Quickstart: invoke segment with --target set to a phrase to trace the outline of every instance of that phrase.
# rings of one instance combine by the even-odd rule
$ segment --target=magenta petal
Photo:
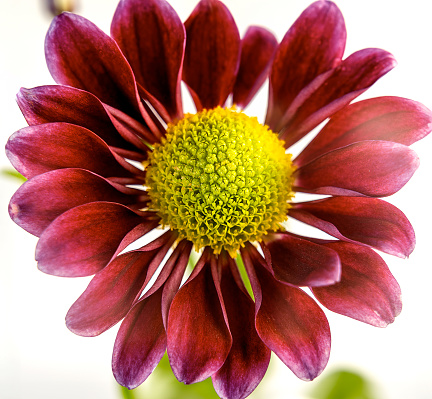
[[[396,64],[394,57],[389,53],[383,50],[370,48],[357,51],[344,60],[338,67],[319,76],[307,87],[301,92],[286,113],[283,119],[280,138],[284,140],[287,148],[296,142],[326,119],[347,105],[371,86],[381,77],[391,70]]]
[[[178,380],[187,384],[201,381],[211,376],[224,364],[230,350],[232,342],[230,332],[227,326],[226,317],[220,293],[215,285],[211,264],[215,259],[206,251],[198,263],[189,279],[179,290],[172,301],[168,317],[167,340],[167,347],[168,355],[173,372]]]
[[[163,0],[123,0],[118,6],[111,25],[111,33],[133,69],[138,85],[140,85],[160,102],[165,108],[172,119],[182,117],[182,108],[180,92],[181,68],[183,59],[185,42],[185,31],[182,23],[173,8]]]
[[[107,35],[88,20],[75,14],[64,13],[53,19],[47,34],[45,42],[45,49],[47,64],[51,74],[56,82],[60,84],[72,86],[92,93],[102,101],[129,114],[140,115],[139,100],[134,77],[131,68],[114,41]]]
[[[329,1],[317,1],[306,9],[288,31],[277,49],[270,76],[269,108],[267,113],[266,122],[272,130],[279,131],[281,127],[281,120],[290,105],[301,91],[319,75],[337,66],[340,62],[344,52],[346,39],[346,30],[343,17],[337,6]]]
[[[91,275],[104,268],[116,251],[126,234],[142,222],[143,218],[122,205],[106,202],[95,202],[76,207],[64,213],[54,220],[42,234],[36,248],[36,259],[40,270],[48,274],[67,277],[75,277]]]
[[[119,163],[119,158],[115,156],[106,144],[92,132],[82,127],[65,123],[46,123],[48,124],[29,126],[14,133],[10,138],[6,146],[6,153],[13,166],[22,174],[28,178],[56,169],[67,168],[78,168],[88,170],[105,177],[134,177],[124,166],[131,168],[124,163],[121,167]],[[137,173],[142,174],[138,169],[133,168]]]
[[[161,289],[152,295],[141,299],[130,311],[121,325],[114,346],[112,363],[113,373],[118,383],[130,389],[135,388],[145,381],[155,368],[165,353],[166,347],[166,336],[162,321],[161,312]]]
[[[297,169],[295,173],[294,191],[299,191],[313,193],[335,195],[360,196],[364,195],[375,197],[387,196],[395,193],[407,183],[419,165],[419,160],[414,151],[401,144],[383,141],[363,141],[332,151]]]
[[[188,86],[198,110],[205,108],[209,109],[224,104],[233,87],[240,62],[240,39],[237,27],[233,18],[226,6],[217,0],[201,0],[185,23],[187,37],[183,71],[183,79]]]
[[[142,207],[149,201],[146,193],[140,190],[124,188],[122,192],[115,188],[112,183],[98,175],[82,169],[58,169],[34,177],[23,184],[12,197],[9,206],[9,213],[14,222],[32,234],[39,236],[43,231],[57,216],[74,207],[87,203],[99,201],[106,201],[120,203],[126,205],[138,205]]]
[[[371,249],[366,247],[344,242],[325,244],[339,253],[342,265],[342,278],[340,282],[331,286],[313,288],[314,295],[324,306],[333,311],[378,327],[383,327],[393,322],[395,317],[400,313],[402,305],[400,288],[382,258]]]
[[[401,257],[406,257],[413,251],[415,244],[415,235],[411,224],[402,212],[394,206],[384,201],[374,198],[352,197],[333,197],[315,201],[300,203],[293,203],[289,213],[292,217],[317,228],[339,239],[369,245],[384,252]]]
[[[372,140],[380,140],[396,142],[408,146],[428,135],[432,129],[432,112],[420,103],[399,97],[378,97],[354,103],[340,110],[331,119],[295,160],[296,166],[301,166],[327,152],[359,141]]]
[[[69,310],[66,317],[66,325],[74,333],[83,336],[96,336],[110,328],[125,316],[151,277],[151,273],[158,268],[164,257],[172,244],[172,234],[164,234],[162,237],[138,250],[125,253],[115,258],[102,270],[96,274],[85,291],[72,306]]]
[[[261,340],[255,330],[254,303],[244,287],[240,288],[236,283],[242,279],[239,274],[235,280],[230,269],[238,274],[237,266],[232,258],[225,257],[222,269],[221,289],[228,317],[230,330],[233,338],[233,343],[227,359],[221,368],[212,376],[213,386],[220,397],[226,399],[243,399],[252,393],[264,376],[269,364],[271,352]],[[219,259],[224,256],[220,254]]]
[[[326,317],[316,302],[300,289],[279,282],[261,265],[264,260],[249,243],[246,250],[242,250],[242,255],[251,283],[255,298],[256,314],[256,329],[261,339],[294,373],[298,377],[304,380],[312,380],[320,374],[327,364],[330,352],[330,330]]]
[[[242,108],[246,107],[267,78],[268,73],[278,43],[274,35],[266,29],[257,26],[253,26],[248,28],[241,42],[241,57],[239,69],[233,91],[233,103]]]
[[[17,96],[18,104],[29,125],[42,124],[52,122],[66,122],[84,127],[96,134],[110,146],[133,149],[133,147],[123,139],[114,127],[101,102],[93,94],[72,87],[66,86],[52,85],[54,86],[43,86],[30,89],[21,88]]]
[[[341,272],[339,258],[336,252],[326,247],[292,235],[288,233],[271,233],[265,237],[262,245],[266,259],[274,272],[274,277],[280,281],[297,286],[316,286],[329,285],[339,281]]]

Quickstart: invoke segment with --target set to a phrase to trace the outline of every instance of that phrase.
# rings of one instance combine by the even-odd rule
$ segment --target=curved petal
[[[21,227],[32,234],[39,236],[54,219],[71,208],[87,203],[99,201],[106,201],[118,203],[125,205],[135,205],[141,208],[148,202],[148,196],[144,191],[126,188],[122,192],[115,188],[112,183],[98,175],[82,169],[57,169],[34,177],[23,184],[12,197],[9,206],[9,213],[13,221]]]
[[[381,77],[393,69],[396,64],[394,57],[389,53],[380,49],[369,48],[355,52],[346,59],[336,68],[319,76],[306,87],[298,96],[284,115],[280,135],[280,139],[284,140],[287,148],[299,140],[326,119],[347,105],[371,86]]]
[[[432,112],[420,103],[408,99],[397,97],[378,97],[351,104],[337,112],[317,135],[294,161],[297,166],[301,166],[330,151],[359,141],[372,140],[380,140],[396,142],[408,146],[428,135],[432,129]]]
[[[165,0],[124,0],[119,3],[111,25],[111,34],[117,43],[133,69],[137,82],[141,86],[159,101],[167,111],[171,119],[182,118],[182,108],[180,90],[181,70],[185,44],[185,32],[183,24],[174,10]]]
[[[159,266],[174,240],[173,234],[169,232],[138,250],[125,253],[115,258],[102,270],[96,274],[85,291],[70,308],[66,316],[66,325],[75,334],[83,336],[97,336],[111,327],[123,318],[137,299],[154,272]]]
[[[419,165],[419,160],[414,151],[401,144],[383,141],[363,141],[332,151],[297,169],[295,173],[294,190],[312,193],[336,195],[381,197],[393,194],[403,187],[409,180]]]
[[[133,149],[133,146],[123,139],[114,127],[101,102],[91,93],[68,86],[53,85],[51,86],[42,86],[29,89],[21,88],[17,96],[18,104],[29,125],[42,124],[52,122],[64,122],[81,126],[93,132],[97,135],[109,145],[120,148]]]
[[[159,129],[154,129],[151,131],[148,126],[138,121],[132,117],[117,109],[106,104],[103,105],[109,116],[113,124],[122,137],[144,152],[148,151],[147,143],[153,144],[160,141],[160,139],[163,135]]]
[[[415,235],[411,224],[402,212],[394,206],[384,201],[374,198],[352,197],[333,197],[315,201],[300,203],[293,203],[289,212],[291,217],[313,226],[339,239],[369,245],[384,252],[401,257],[406,257],[413,251],[415,244]]]
[[[188,280],[180,289],[172,301],[168,317],[167,340],[167,347],[168,355],[173,372],[178,380],[187,384],[201,381],[211,376],[223,365],[231,348],[232,340],[230,332],[227,326],[225,310],[221,301],[221,297],[215,284],[211,263],[216,261],[207,251],[202,256]]]
[[[161,314],[161,288],[155,293],[147,297],[141,299],[132,309],[128,314],[122,323],[116,338],[114,346],[112,364],[113,373],[118,383],[130,389],[135,388],[147,379],[147,378],[153,371],[165,353],[166,347],[166,334],[163,326]]]
[[[254,315],[254,303],[243,286],[239,287],[237,282],[241,281],[235,262],[226,253],[219,256],[222,271],[221,286],[222,294],[228,317],[230,331],[233,338],[233,343],[228,356],[223,365],[212,377],[213,385],[219,397],[226,399],[243,399],[250,395],[262,379],[268,367],[271,352],[261,340],[255,330]],[[235,279],[232,273],[238,273]]]
[[[122,205],[106,202],[95,202],[76,207],[64,213],[54,220],[42,234],[37,245],[35,258],[38,262],[38,268],[45,273],[58,276],[73,277],[88,276],[96,273],[107,265],[125,236],[135,227],[143,222],[143,218]]]
[[[330,352],[330,330],[326,317],[315,301],[304,292],[298,288],[284,284],[275,280],[262,264],[264,261],[252,245],[248,244],[242,251],[243,260],[251,283],[255,298],[256,330],[263,341],[294,373],[298,377],[304,380],[312,380],[320,374],[327,364]]]
[[[139,97],[134,76],[129,65],[116,44],[111,38],[84,17],[69,13],[63,13],[53,19],[47,34],[45,42],[45,51],[48,68],[55,81],[60,84],[72,86],[92,93],[102,101],[131,115],[140,116]]]
[[[301,91],[319,75],[337,66],[340,62],[345,49],[346,37],[346,31],[344,19],[339,9],[332,1],[317,1],[306,9],[288,31],[277,49],[270,76],[269,108],[267,112],[266,123],[274,131],[278,131],[282,128],[281,120],[293,101]]]
[[[174,252],[178,251],[178,257],[175,261],[175,267],[171,270],[169,270],[170,274],[169,277],[164,284],[162,296],[162,316],[165,329],[167,329],[167,323],[170,306],[181,284],[189,259],[193,244],[187,240],[182,240],[176,248]],[[160,275],[163,277],[163,274],[168,267],[170,261],[168,261]],[[153,286],[158,286],[158,279]]]
[[[120,165],[121,159],[113,154],[105,142],[89,130],[79,126],[60,122],[29,126],[14,133],[10,138],[6,146],[6,153],[13,166],[22,174],[29,179],[35,176],[52,170],[66,168],[77,168],[89,170],[104,177],[135,177],[130,171],[126,170],[124,166],[140,175],[144,173],[131,165],[127,166],[125,161]]]
[[[262,85],[267,77],[270,66],[278,43],[274,35],[266,29],[256,26],[250,26],[246,32],[241,42],[241,56],[239,69],[233,90],[233,103],[242,108],[246,107],[255,95]]]
[[[186,33],[186,46],[183,71],[183,79],[189,88],[198,111],[204,108],[209,109],[224,104],[233,87],[240,62],[240,39],[237,27],[233,18],[226,6],[217,0],[201,0],[185,23]]]
[[[296,286],[318,286],[329,285],[339,281],[341,272],[339,258],[336,252],[323,246],[292,235],[288,233],[272,233],[264,237],[264,241],[261,245],[263,249],[267,262],[274,272],[274,277],[279,281]]]
[[[371,249],[366,247],[344,242],[325,244],[339,253],[342,265],[342,278],[339,283],[326,287],[316,287],[312,289],[315,296],[324,306],[333,311],[375,326],[383,327],[393,322],[395,317],[400,313],[402,307],[400,287],[390,272],[386,264],[380,256]]]

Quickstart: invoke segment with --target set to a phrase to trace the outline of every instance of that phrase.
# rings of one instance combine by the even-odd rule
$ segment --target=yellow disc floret
[[[210,110],[204,110],[196,114],[189,114],[177,123],[168,125],[166,139],[156,145],[149,159],[146,178],[146,183],[151,200],[150,209],[156,211],[161,218],[163,223],[178,233],[180,239],[185,238],[191,241],[197,249],[208,246],[219,254],[223,248],[233,256],[246,241],[259,241],[268,231],[277,230],[280,222],[285,221],[289,206],[288,201],[293,195],[291,190],[293,168],[290,155],[285,153],[283,142],[266,126],[261,125],[257,120],[235,110],[218,107]]]

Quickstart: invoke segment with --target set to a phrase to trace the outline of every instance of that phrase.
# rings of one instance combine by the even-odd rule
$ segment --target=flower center
[[[179,234],[179,238],[186,238],[194,244],[196,249],[209,245],[218,254],[224,249],[234,256],[239,248],[247,241],[259,241],[268,231],[277,230],[280,223],[286,219],[289,206],[288,201],[295,194],[291,191],[293,167],[290,154],[286,154],[283,144],[269,128],[260,124],[257,120],[233,109],[218,107],[210,110],[204,110],[194,115],[188,114],[177,123],[168,126],[166,138],[156,145],[149,159],[146,178],[146,183],[151,200],[150,209],[156,211],[161,218],[163,225],[168,225]]]

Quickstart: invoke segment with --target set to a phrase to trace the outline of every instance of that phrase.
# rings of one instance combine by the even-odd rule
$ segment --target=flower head
[[[241,40],[230,11],[219,0],[201,0],[184,24],[165,0],[121,0],[113,18],[110,37],[84,18],[67,12],[55,18],[46,37],[47,66],[58,85],[21,89],[17,101],[29,125],[12,135],[5,149],[14,167],[28,179],[13,196],[9,210],[13,221],[39,238],[35,254],[39,269],[49,274],[72,277],[96,275],[66,315],[67,328],[82,336],[96,336],[123,319],[114,347],[113,370],[117,382],[132,389],[146,380],[167,350],[174,376],[188,384],[211,378],[220,398],[240,399],[249,395],[264,377],[272,350],[299,378],[311,381],[326,367],[330,350],[330,331],[324,312],[302,287],[309,287],[318,302],[333,311],[382,328],[393,321],[401,310],[400,289],[377,250],[404,258],[414,250],[415,234],[403,212],[377,197],[389,196],[403,187],[419,165],[417,155],[407,146],[429,134],[432,124],[432,113],[418,102],[396,97],[382,97],[350,103],[396,65],[391,53],[378,49],[364,49],[344,58],[346,32],[343,17],[334,3],[322,0],[314,3],[304,11],[280,42],[265,28],[250,27]],[[265,125],[243,112],[268,76],[270,91]],[[285,220],[292,218],[319,229],[331,236],[328,240],[302,236],[286,230]],[[298,156],[290,156],[290,147],[324,121],[328,121]],[[196,113],[184,114],[180,86],[183,79],[196,105]],[[148,243],[134,251],[127,247],[145,235]],[[200,254],[197,263],[186,272],[193,248]],[[295,193],[318,194],[307,201],[295,201]],[[239,271],[244,266],[247,277]]]

